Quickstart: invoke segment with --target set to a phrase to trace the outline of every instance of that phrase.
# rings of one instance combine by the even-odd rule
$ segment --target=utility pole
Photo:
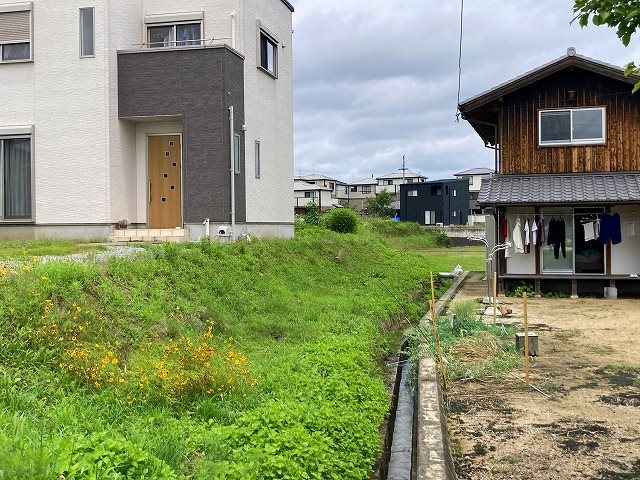
[[[408,169],[406,166],[405,155],[403,155],[402,160],[402,168],[398,169],[402,171],[402,184],[406,183],[405,182],[405,174]]]

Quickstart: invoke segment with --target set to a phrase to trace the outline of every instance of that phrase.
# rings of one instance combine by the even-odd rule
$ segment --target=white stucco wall
[[[243,41],[241,51],[245,56],[245,122],[247,126],[245,137],[245,154],[247,202],[247,222],[277,222],[292,223],[294,215],[292,204],[294,178],[293,157],[293,79],[292,56],[292,16],[288,8],[279,0],[244,0],[241,9]],[[261,21],[268,30],[278,37],[280,42],[278,50],[278,78],[275,79],[258,68],[257,51],[257,20]],[[255,179],[255,140],[260,141],[261,157],[261,179]]]
[[[612,208],[611,213],[620,213],[621,223],[622,242],[617,245],[612,245],[611,252],[611,273],[615,275],[625,275],[636,274],[640,275],[640,206],[636,205],[620,206]]]

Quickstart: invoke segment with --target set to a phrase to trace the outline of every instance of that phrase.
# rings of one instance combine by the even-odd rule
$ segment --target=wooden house
[[[576,54],[571,47],[566,55],[463,102],[459,106],[462,115],[473,127],[488,147],[495,150],[495,173],[483,181],[478,203],[487,210],[487,239],[490,244],[509,242],[514,246],[499,254],[494,263],[502,291],[524,281],[534,286],[536,294],[564,291],[574,296],[603,292],[603,287],[615,287],[622,293],[640,293],[640,118],[640,94],[632,95],[632,87],[639,79],[625,76],[622,68]]]

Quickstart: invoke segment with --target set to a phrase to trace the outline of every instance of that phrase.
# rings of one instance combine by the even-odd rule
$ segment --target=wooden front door
[[[181,146],[180,135],[168,135],[164,136],[148,136],[148,228],[153,229],[182,227],[181,160]]]

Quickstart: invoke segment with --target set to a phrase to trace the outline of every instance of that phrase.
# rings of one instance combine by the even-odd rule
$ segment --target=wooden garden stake
[[[496,297],[497,291],[497,272],[493,272],[493,321],[493,325],[496,325],[497,319],[496,321],[497,311],[496,313],[497,307],[497,301]]]
[[[524,353],[525,375],[525,381],[529,386],[529,347],[528,324],[527,296],[526,291],[523,295],[524,309]]]
[[[442,352],[439,335],[438,325],[436,315],[435,289],[434,286],[433,272],[430,273],[431,293],[431,309],[432,323],[433,327],[438,359],[438,368],[440,372],[442,380],[442,386],[444,391],[446,391],[447,387],[445,371]]]

